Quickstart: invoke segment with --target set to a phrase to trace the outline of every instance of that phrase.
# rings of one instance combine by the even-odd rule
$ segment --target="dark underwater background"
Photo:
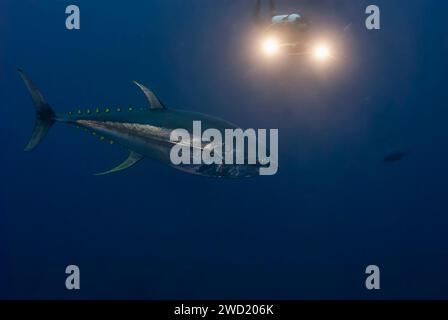
[[[329,29],[343,47],[337,66],[318,71],[298,58],[270,64],[259,62],[248,48],[254,1],[171,0],[145,1],[48,1],[0,0],[0,168],[0,299],[361,299],[448,298],[448,283],[447,104],[447,3],[443,1],[404,0],[276,1],[279,12],[299,11],[309,16],[316,28]],[[155,91],[168,107],[198,111],[220,117],[246,128],[279,128],[279,173],[274,176],[243,180],[217,180],[188,175],[148,159],[117,175],[97,177],[92,174],[112,167],[126,158],[127,152],[68,126],[56,124],[38,148],[30,153],[23,152],[34,123],[34,107],[15,69],[23,67],[56,111],[65,112],[79,108],[126,105],[147,106],[144,97],[130,80],[137,80]],[[377,264],[381,270],[381,291],[367,291],[364,285],[366,265]],[[366,5],[377,4],[381,9],[381,31],[369,31],[364,27]],[[65,287],[65,266],[77,264],[81,271],[81,291],[68,291]],[[65,8],[74,3],[81,9],[81,29],[70,31],[65,28]],[[402,162],[386,163],[382,160],[389,152],[408,151]]]

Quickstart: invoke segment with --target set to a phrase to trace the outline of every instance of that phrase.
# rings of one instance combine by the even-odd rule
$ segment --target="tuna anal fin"
[[[166,109],[166,108],[163,104],[152,91],[147,88],[143,85],[135,81],[133,82],[142,90],[149,102],[151,110],[152,109]]]
[[[126,169],[131,167],[137,163],[144,158],[143,156],[133,151],[131,151],[127,159],[119,165],[112,169],[111,170],[95,174],[97,176],[105,175],[118,172]]]

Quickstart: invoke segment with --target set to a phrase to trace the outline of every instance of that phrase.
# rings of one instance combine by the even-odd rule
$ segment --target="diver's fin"
[[[95,174],[97,176],[105,175],[121,171],[131,167],[137,163],[144,158],[143,156],[133,151],[130,151],[130,153],[127,159],[119,165],[112,169],[111,170]]]
[[[157,97],[154,93],[143,85],[137,82],[138,81],[132,81],[142,90],[149,102],[151,110],[152,109],[166,109],[166,107],[164,105]]]
[[[261,8],[261,0],[257,0],[255,6],[253,18],[254,23],[256,24],[260,24],[261,22],[261,18],[260,14]]]
[[[17,69],[28,90],[35,106],[36,110],[36,120],[34,129],[30,140],[25,148],[25,151],[29,151],[35,148],[45,136],[55,121],[55,114],[51,107],[45,100],[40,92],[24,72],[20,69]]]
[[[271,18],[277,15],[277,12],[275,2],[274,0],[270,0],[270,10]]]

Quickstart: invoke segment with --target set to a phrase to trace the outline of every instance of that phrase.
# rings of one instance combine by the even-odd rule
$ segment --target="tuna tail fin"
[[[36,120],[33,132],[29,142],[25,148],[25,151],[30,151],[36,147],[43,139],[55,121],[55,114],[53,110],[49,104],[45,100],[40,92],[24,72],[20,69],[17,69],[20,75],[26,86],[36,108]]]

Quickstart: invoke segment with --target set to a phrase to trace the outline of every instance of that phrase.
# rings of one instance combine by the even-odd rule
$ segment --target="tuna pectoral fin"
[[[121,171],[131,167],[144,158],[143,156],[135,152],[131,151],[128,157],[124,162],[112,169],[111,170],[100,173],[94,174],[97,176],[105,175]]]

